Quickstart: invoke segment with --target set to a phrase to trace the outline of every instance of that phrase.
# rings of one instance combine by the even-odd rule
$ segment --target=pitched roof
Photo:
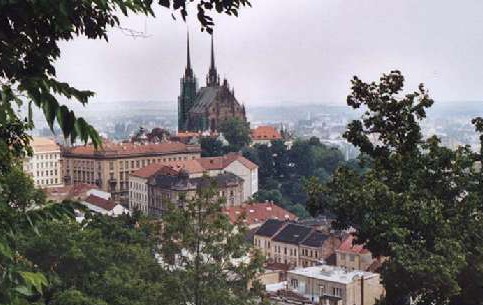
[[[302,245],[310,247],[321,247],[323,244],[330,236],[319,231],[312,231],[308,236],[301,244]]]
[[[105,199],[94,195],[89,195],[84,201],[88,203],[103,209],[107,211],[111,211],[117,205],[114,201]]]
[[[272,240],[278,242],[289,243],[294,244],[298,244],[303,241],[312,230],[312,228],[295,224],[289,223],[281,230],[275,236]]]
[[[262,223],[269,219],[288,220],[295,220],[296,216],[292,213],[282,208],[275,204],[271,203],[254,203],[240,206],[234,206],[223,209],[224,213],[228,215],[232,223],[237,222],[239,218],[243,216],[245,217],[244,222],[248,225]]]
[[[251,135],[252,139],[255,140],[277,140],[282,139],[281,135],[277,130],[277,129],[271,126],[258,126],[257,128],[253,129],[252,128]]]
[[[94,157],[130,157],[138,155],[159,155],[177,153],[200,152],[201,150],[200,145],[189,145],[179,142],[174,142],[152,143],[147,144],[127,143],[118,143],[120,144],[106,142],[108,143],[103,143],[103,148],[95,149],[93,145],[77,146],[65,149],[64,154],[65,156]]]
[[[191,113],[204,113],[204,112],[208,106],[209,107],[211,104],[216,98],[216,97],[220,91],[221,93],[222,87],[218,86],[215,86],[211,87],[202,87],[197,94],[194,105],[189,111]]]
[[[368,249],[366,249],[363,245],[359,244],[354,244],[355,236],[351,233],[341,244],[339,248],[336,250],[349,253],[359,254],[363,254],[370,253]]]
[[[206,170],[220,170],[225,168],[229,166],[232,162],[238,161],[251,170],[259,167],[256,164],[242,156],[240,153],[232,152],[223,156],[215,157],[203,157],[197,160]]]
[[[279,231],[285,224],[285,222],[280,220],[273,219],[269,219],[256,231],[255,235],[258,235],[267,237],[271,237]]]

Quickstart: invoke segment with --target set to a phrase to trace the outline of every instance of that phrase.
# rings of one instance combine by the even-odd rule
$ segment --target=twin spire
[[[211,35],[211,59],[210,66],[208,74],[206,78],[206,83],[207,87],[219,86],[220,84],[220,78],[217,72],[216,66],[215,65],[214,46],[213,39],[213,35]],[[193,71],[191,65],[190,54],[189,37],[189,33],[187,36],[187,65],[185,71],[185,76],[188,77],[193,77]]]

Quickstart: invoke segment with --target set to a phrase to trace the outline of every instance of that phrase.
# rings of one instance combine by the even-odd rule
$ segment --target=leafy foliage
[[[312,207],[335,212],[338,227],[354,227],[357,231],[357,243],[364,243],[374,255],[388,257],[382,267],[382,277],[387,293],[383,304],[407,304],[411,300],[418,304],[479,304],[483,302],[483,290],[481,284],[481,272],[483,256],[481,244],[483,201],[481,185],[483,174],[476,166],[482,156],[465,147],[452,150],[441,146],[438,138],[423,139],[419,122],[426,117],[426,109],[434,103],[422,84],[417,91],[402,95],[404,78],[398,70],[382,76],[379,82],[366,83],[355,77],[352,82],[352,92],[347,98],[348,105],[354,108],[366,107],[362,119],[351,122],[344,136],[373,162],[370,170],[359,172],[347,167],[337,170],[332,180],[324,187],[313,183],[310,188]],[[474,122],[479,127],[477,118]]]
[[[306,140],[297,139],[289,150],[283,141],[272,141],[270,146],[266,145],[256,145],[251,148],[245,148],[242,150],[244,156],[255,163],[259,166],[259,190],[255,195],[255,200],[260,201],[271,200],[292,212],[296,213],[300,218],[310,216],[305,209],[308,199],[307,194],[304,188],[304,182],[311,177],[315,177],[316,181],[326,181],[337,167],[343,162],[343,156],[339,150],[325,146],[320,142],[318,138],[314,137]]]
[[[263,262],[262,256],[252,249],[250,244],[245,242],[246,227],[240,226],[236,228],[230,223],[228,218],[221,210],[223,200],[218,197],[218,191],[212,187],[200,189],[194,200],[188,200],[185,210],[171,206],[170,211],[163,219],[165,224],[161,245],[161,251],[166,267],[172,271],[173,280],[178,290],[174,295],[179,298],[178,304],[192,304],[196,305],[209,304],[253,304],[259,301],[257,297],[261,291],[247,289],[248,285],[253,281]]]
[[[250,127],[248,122],[245,122],[237,118],[231,118],[222,122],[219,127],[219,132],[221,132],[229,143],[228,151],[238,151],[242,148],[246,146],[251,142],[250,131]]]

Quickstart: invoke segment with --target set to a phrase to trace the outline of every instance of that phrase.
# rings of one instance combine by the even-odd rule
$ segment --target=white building
[[[244,183],[243,188],[244,192],[242,201],[246,201],[258,191],[258,165],[247,159],[238,153],[229,153],[224,156],[218,157],[206,157],[198,159],[198,161],[205,170],[210,176],[215,176],[224,172],[229,172],[243,179]]]
[[[82,204],[87,207],[90,211],[101,214],[116,217],[120,215],[129,213],[129,210],[125,208],[121,205],[116,203],[110,199],[106,199],[95,195],[89,195],[86,199],[80,202]]]
[[[289,289],[307,298],[313,302],[323,305],[372,305],[384,295],[384,289],[381,283],[380,274],[355,270],[349,271],[338,267],[326,265],[322,265],[287,271],[287,285]]]
[[[34,137],[31,143],[33,153],[32,157],[28,157],[24,159],[23,166],[24,172],[30,175],[32,178],[36,187],[45,188],[63,186],[61,166],[61,158],[60,147],[53,139],[40,137]]]
[[[200,177],[206,174],[213,177],[226,173],[231,173],[243,179],[243,189],[242,202],[246,201],[254,194],[258,191],[258,166],[238,153],[230,153],[226,155],[218,157],[207,157],[190,160],[183,160],[157,163],[151,164],[129,174],[129,207],[131,211],[138,210],[148,214],[148,200],[149,202],[148,182],[149,178],[161,171],[171,175],[175,174],[182,170],[188,173],[190,178]]]

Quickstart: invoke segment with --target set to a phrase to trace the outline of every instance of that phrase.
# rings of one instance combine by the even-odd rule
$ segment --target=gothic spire
[[[208,87],[217,86],[219,86],[220,79],[216,69],[215,62],[214,52],[213,33],[211,36],[211,59],[210,66],[206,81]]]
[[[189,33],[187,33],[187,65],[185,69],[185,77],[193,77],[193,71],[191,66],[190,53],[189,37]]]

